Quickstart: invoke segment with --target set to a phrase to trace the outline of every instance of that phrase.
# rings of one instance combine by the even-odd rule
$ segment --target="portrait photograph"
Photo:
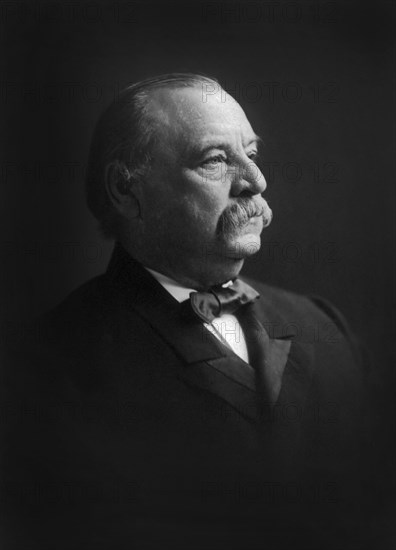
[[[395,3],[391,1],[241,0],[4,0],[0,2],[1,215],[0,270],[0,417],[1,423],[0,548],[6,550],[389,550],[396,545],[395,467],[395,133]]]

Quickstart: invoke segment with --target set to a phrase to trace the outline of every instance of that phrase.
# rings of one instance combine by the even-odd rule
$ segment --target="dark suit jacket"
[[[279,399],[270,408],[258,390],[254,370],[203,328],[200,322],[182,313],[182,308],[149,273],[117,246],[106,273],[81,286],[53,311],[27,329],[12,350],[3,377],[6,394],[4,470],[5,474],[6,548],[211,548],[215,549],[286,548],[353,548],[366,520],[362,497],[366,475],[362,409],[364,378],[357,348],[343,319],[329,304],[249,281],[261,294],[260,300],[248,306],[267,330],[269,356],[283,366]]]

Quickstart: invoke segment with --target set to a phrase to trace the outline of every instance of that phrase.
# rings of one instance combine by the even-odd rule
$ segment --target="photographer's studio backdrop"
[[[274,285],[300,292],[322,295],[341,309],[370,351],[375,367],[385,381],[390,375],[392,278],[393,138],[392,32],[394,23],[393,2],[260,1],[140,2],[127,0],[1,2],[0,23],[2,40],[1,103],[4,136],[1,175],[1,203],[2,237],[1,250],[3,338],[12,337],[12,331],[22,330],[25,320],[54,306],[78,285],[105,270],[113,244],[103,241],[85,204],[84,175],[91,136],[98,116],[128,83],[156,74],[176,71],[201,72],[217,77],[243,106],[256,132],[264,138],[263,168],[268,184],[266,195],[275,215],[271,226],[262,233],[262,250],[245,265],[244,273]],[[386,404],[379,414],[387,414]]]

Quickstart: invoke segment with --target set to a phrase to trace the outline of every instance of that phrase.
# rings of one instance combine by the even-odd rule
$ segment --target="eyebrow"
[[[257,134],[255,134],[254,138],[251,140],[249,142],[247,146],[251,145],[253,143],[257,143],[259,145],[263,145],[264,143],[263,139]]]
[[[193,154],[198,156],[198,155],[202,156],[208,151],[212,149],[227,149],[231,146],[229,143],[218,141],[214,141],[202,149],[198,146],[194,146],[192,149]],[[263,139],[259,135],[255,134],[253,138],[249,140],[245,147],[246,148],[255,143],[259,145],[263,145]]]

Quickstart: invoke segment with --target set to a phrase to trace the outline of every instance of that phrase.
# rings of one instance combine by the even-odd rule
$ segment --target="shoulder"
[[[332,302],[321,296],[313,294],[301,294],[273,286],[267,285],[256,280],[243,277],[243,279],[260,293],[260,305],[269,317],[279,321],[302,324],[313,323],[331,324],[335,326],[339,332],[349,339],[354,340],[355,338],[348,323],[343,314]]]
[[[251,278],[243,277],[243,279],[260,293],[260,305],[266,311],[268,315],[275,318],[294,320],[305,319],[309,317],[317,319],[321,319],[325,318],[333,320],[341,329],[344,324],[343,317],[337,309],[327,300],[314,295],[305,295],[297,293],[277,287],[265,284]]]
[[[360,343],[342,312],[330,301],[318,295],[305,295],[269,285],[264,284],[256,280],[243,277],[243,279],[260,293],[260,307],[265,319],[273,323],[277,323],[285,329],[294,327],[300,338],[329,343],[344,342],[352,352],[356,362],[368,369],[368,364]]]
[[[109,287],[103,274],[89,280],[70,292],[62,301],[49,310],[34,318],[25,320],[21,329],[9,339],[4,347],[5,357],[20,358],[22,363],[26,358],[33,359],[37,357],[37,362],[42,361],[45,356],[50,356],[57,350],[57,357],[65,356],[80,343],[97,341],[105,331],[105,325],[104,321],[108,305],[111,301]]]
[[[85,313],[98,314],[101,310],[103,306],[103,302],[108,291],[104,275],[100,275],[89,280],[70,292],[64,299],[50,310],[40,317],[43,321],[50,322],[54,322],[63,317],[70,315],[80,315]]]

